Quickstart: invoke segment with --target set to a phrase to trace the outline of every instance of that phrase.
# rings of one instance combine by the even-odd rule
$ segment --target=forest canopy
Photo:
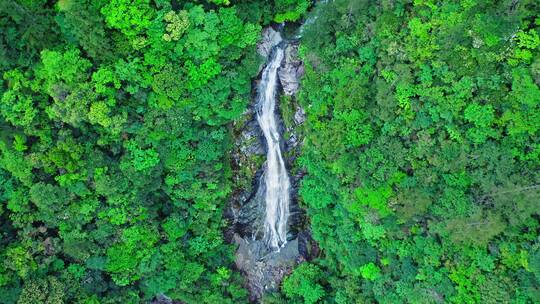
[[[308,266],[298,267],[282,286],[286,297],[300,303],[537,303],[540,299],[539,239],[540,169],[540,35],[539,3],[535,1],[358,1],[336,0],[318,6],[318,20],[306,29],[302,42],[302,52],[306,70],[299,99],[307,114],[304,134],[306,139],[299,164],[308,171],[299,193],[309,216],[313,235],[325,255]],[[319,285],[321,292],[311,293]]]
[[[293,0],[172,0],[0,0],[0,303],[32,304],[37,303],[148,303],[163,295],[179,303],[248,303],[245,280],[234,265],[235,246],[226,242],[223,233],[228,224],[225,212],[237,184],[230,154],[236,136],[231,127],[241,121],[253,98],[253,84],[265,59],[255,50],[264,27],[285,22],[297,27],[304,22],[299,50],[305,72],[298,96],[292,98],[304,108],[307,118],[296,135],[304,141],[293,169],[304,173],[297,196],[319,251],[314,259],[300,263],[284,280],[278,290],[265,296],[263,303],[538,303],[540,297],[540,3],[535,0],[345,0],[323,1]]]

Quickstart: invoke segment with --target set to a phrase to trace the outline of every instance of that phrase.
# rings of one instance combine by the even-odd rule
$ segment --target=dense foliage
[[[335,0],[319,6],[317,21],[306,28],[301,47],[307,70],[299,100],[306,110],[305,144],[300,164],[308,170],[300,191],[309,216],[313,233],[324,253],[321,258],[297,269],[283,284],[284,295],[294,303],[315,303],[319,301],[345,303],[536,303],[540,300],[540,98],[540,3],[536,1],[437,1],[425,0],[403,1],[373,1]]]
[[[19,0],[0,2],[0,148],[0,303],[144,303],[160,294],[188,303],[237,303],[247,300],[239,274],[231,270],[233,247],[224,243],[222,212],[231,191],[232,179],[228,152],[231,143],[230,122],[240,117],[250,100],[251,84],[261,60],[254,49],[262,27],[274,19],[297,20],[306,9],[307,2],[282,1],[275,4],[238,1],[235,6],[228,1],[102,0]]]
[[[234,186],[230,158],[233,135],[231,123],[240,119],[251,99],[251,83],[263,61],[254,50],[262,28],[272,22],[297,21],[307,18],[300,49],[306,72],[298,99],[308,115],[300,133],[305,140],[295,169],[307,171],[300,188],[300,200],[309,218],[310,230],[322,253],[315,260],[300,264],[284,281],[279,292],[265,299],[269,303],[535,303],[540,301],[540,3],[535,0],[341,0],[327,1],[289,0],[261,1],[239,0],[174,1],[162,0],[16,0],[0,3],[0,303],[146,303],[161,294],[186,303],[246,303],[247,297],[240,274],[232,268],[234,247],[223,242],[224,211]]]

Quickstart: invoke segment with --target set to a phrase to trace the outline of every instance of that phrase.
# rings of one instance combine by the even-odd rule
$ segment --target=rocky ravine
[[[297,186],[302,174],[290,175],[292,185],[290,226],[287,244],[278,252],[273,252],[268,250],[262,241],[265,212],[264,190],[258,185],[265,157],[264,139],[255,117],[255,98],[251,105],[244,115],[245,121],[240,122],[235,126],[237,138],[233,155],[233,167],[236,173],[235,179],[237,188],[232,197],[229,215],[231,226],[227,234],[230,241],[238,245],[236,256],[236,267],[246,276],[246,286],[250,292],[252,302],[260,300],[264,293],[277,289],[284,276],[288,274],[297,263],[308,258],[309,234],[302,230],[303,222],[303,215],[297,203],[296,196]],[[298,91],[301,77],[303,73],[303,65],[297,56],[298,46],[297,41],[288,41],[285,51],[285,56],[278,71],[279,81],[283,94],[291,98],[282,97],[276,111],[284,110],[286,106],[288,112],[294,113],[287,123],[280,119],[280,128],[290,136],[282,143],[286,158],[287,167],[291,168],[291,162],[295,159],[301,141],[297,128],[305,121],[304,112],[294,101],[294,97]],[[280,33],[271,27],[264,29],[258,48],[259,55],[267,58],[271,50],[281,39]]]

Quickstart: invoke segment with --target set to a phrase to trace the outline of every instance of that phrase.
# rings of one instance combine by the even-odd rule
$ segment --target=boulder
[[[265,245],[261,240],[251,240],[235,235],[235,243],[239,245],[236,255],[236,265],[239,270],[243,272],[246,278],[246,286],[250,293],[250,301],[258,301],[262,298],[263,294],[274,291],[278,289],[283,278],[291,272],[296,264],[303,260],[299,253],[299,244],[297,238],[288,242],[278,251],[273,252],[268,250]]]
[[[304,122],[306,118],[304,109],[302,107],[298,106],[295,112],[294,116],[294,120],[295,124],[299,125],[303,123]]]
[[[272,28],[273,27],[267,27],[263,30],[262,34],[262,38],[257,45],[257,50],[259,54],[265,58],[269,56],[271,51],[273,47],[279,44],[283,40],[280,33]]]
[[[294,43],[289,43],[285,49],[285,54],[284,59],[280,68],[278,72],[279,79],[282,87],[285,94],[290,96],[294,95],[298,92],[300,84],[300,79],[303,75],[304,71],[303,63],[298,57],[298,44]]]

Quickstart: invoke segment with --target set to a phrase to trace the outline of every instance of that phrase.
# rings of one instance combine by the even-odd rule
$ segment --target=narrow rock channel
[[[291,166],[291,157],[284,154],[297,146],[299,142],[294,130],[285,126],[284,120],[280,114],[280,107],[291,105],[280,105],[280,95],[294,96],[299,89],[299,79],[303,71],[302,64],[297,58],[297,41],[283,39],[280,31],[268,26],[263,32],[263,36],[257,50],[267,60],[260,74],[260,80],[256,81],[256,95],[252,109],[247,113],[252,119],[244,123],[243,130],[239,137],[236,166],[246,168],[254,168],[253,159],[259,160],[257,173],[253,177],[253,184],[250,189],[242,190],[233,199],[232,215],[235,226],[232,238],[237,245],[236,260],[237,267],[246,277],[246,286],[250,292],[252,301],[257,301],[266,293],[277,289],[284,276],[289,273],[297,263],[305,259],[301,253],[306,239],[295,226],[300,221],[300,212],[295,197],[299,176],[291,176],[287,168]],[[299,107],[294,110],[293,124],[297,126],[303,122],[303,110]],[[286,131],[290,135],[286,140],[283,135]]]

